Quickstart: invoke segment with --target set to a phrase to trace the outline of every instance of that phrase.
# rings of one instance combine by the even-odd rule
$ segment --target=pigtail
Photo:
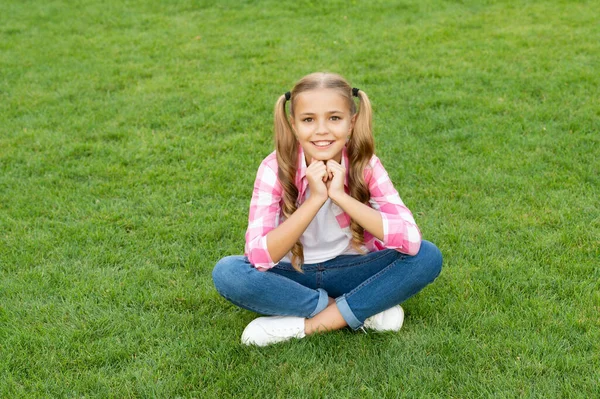
[[[364,179],[364,171],[367,167],[374,153],[374,140],[372,130],[372,110],[370,102],[367,95],[361,90],[356,90],[359,101],[359,108],[357,113],[353,131],[347,145],[347,153],[349,158],[348,185],[351,196],[363,204],[368,204],[370,199],[370,192],[367,183]],[[364,243],[364,228],[355,221],[351,219],[350,226],[352,234],[352,245],[355,249],[359,250]]]
[[[289,123],[285,107],[286,102],[289,97],[287,94],[280,97],[276,103],[274,111],[274,128],[276,151],[278,166],[278,178],[283,188],[282,203],[282,210],[283,216],[287,219],[296,211],[299,192],[295,182],[298,157],[298,143]],[[292,264],[295,270],[302,272],[301,266],[304,260],[303,247],[300,241],[297,241],[291,249],[292,255]]]

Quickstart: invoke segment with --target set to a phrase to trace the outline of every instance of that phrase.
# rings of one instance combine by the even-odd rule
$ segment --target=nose
[[[316,134],[327,134],[328,132],[325,120],[321,120],[317,123],[317,127]]]

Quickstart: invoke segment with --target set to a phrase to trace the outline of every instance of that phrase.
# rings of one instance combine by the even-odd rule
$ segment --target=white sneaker
[[[403,324],[404,316],[404,312],[400,304],[395,306],[377,314],[370,317],[366,319],[363,326],[366,328],[372,329],[378,331],[399,331]]]
[[[264,346],[288,340],[292,338],[301,338],[305,337],[304,326],[305,319],[301,317],[285,316],[272,316],[268,317],[260,317],[249,323],[243,332],[241,340],[243,344],[250,345]]]

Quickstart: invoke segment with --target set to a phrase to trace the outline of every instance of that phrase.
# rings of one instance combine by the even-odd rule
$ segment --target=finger
[[[325,168],[325,163],[324,165],[323,161],[314,160],[307,168],[307,170],[317,170],[320,168]]]
[[[335,174],[342,174],[346,171],[345,170],[341,165],[337,164],[338,165],[332,165],[330,169],[330,171],[334,173]]]
[[[312,173],[307,173],[307,177],[315,181],[320,181],[318,180],[326,181],[327,179],[327,173],[324,171],[320,172]]]
[[[312,160],[308,163],[309,167],[315,164],[321,164],[325,165],[325,163],[324,161],[313,158],[310,159]]]
[[[324,168],[317,168],[312,170],[308,169],[307,168],[306,175],[311,177],[315,179],[321,179],[326,171]]]
[[[328,172],[326,172],[326,168],[322,165],[315,164],[307,170],[307,175],[313,176],[316,179],[323,179],[324,175]]]

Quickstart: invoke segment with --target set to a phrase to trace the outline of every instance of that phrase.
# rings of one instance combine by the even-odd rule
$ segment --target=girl
[[[263,346],[324,331],[336,330],[348,326],[355,330],[364,326],[377,331],[400,330],[405,315],[399,304],[421,290],[440,274],[442,262],[441,252],[433,244],[424,241],[410,211],[405,207],[380,161],[374,154],[370,101],[363,91],[352,87],[339,74],[315,73],[302,78],[291,91],[280,97],[275,106],[275,150],[260,165],[254,187],[246,235],[245,256],[229,256],[219,261],[213,271],[213,278],[217,291],[225,298],[240,307],[270,316],[257,318],[247,326],[242,335],[242,343]],[[358,111],[353,97],[359,97]],[[289,119],[285,113],[289,101]]]

